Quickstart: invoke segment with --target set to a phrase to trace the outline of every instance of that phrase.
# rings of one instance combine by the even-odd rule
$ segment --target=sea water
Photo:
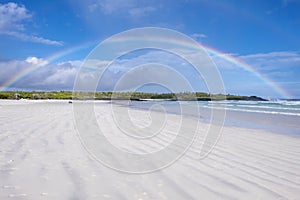
[[[238,101],[234,100],[214,101],[134,101],[130,102],[130,106],[133,108],[148,110],[150,109],[162,112],[177,114],[182,114],[182,107],[189,108],[190,112],[185,112],[183,116],[195,117],[199,118],[201,122],[211,123],[212,115],[212,110],[225,110],[226,114],[224,122],[224,126],[231,126],[255,129],[262,129],[268,131],[295,136],[300,136],[300,100],[293,99],[295,100],[281,100],[259,101]],[[165,109],[161,109],[162,106]],[[153,106],[158,105],[160,106]]]

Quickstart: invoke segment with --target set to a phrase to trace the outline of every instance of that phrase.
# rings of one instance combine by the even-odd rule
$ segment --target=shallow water
[[[182,107],[187,108],[188,112],[184,112],[184,114],[192,117],[200,117],[201,121],[207,122],[211,122],[212,114],[212,108],[217,115],[219,110],[225,110],[226,114],[224,124],[226,126],[231,126],[265,130],[277,133],[293,135],[294,136],[300,136],[300,101],[292,100],[294,101],[284,100],[278,100],[274,101],[218,101],[210,102],[184,101],[180,102],[174,101],[133,101],[129,104],[134,108],[146,110],[150,109],[158,111],[176,114],[181,114]],[[161,105],[159,106],[153,106],[155,105]],[[165,109],[161,109],[162,106]]]

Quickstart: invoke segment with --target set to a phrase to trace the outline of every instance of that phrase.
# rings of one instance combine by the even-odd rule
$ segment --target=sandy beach
[[[74,119],[73,106],[66,101],[9,101],[1,100],[0,108],[0,199],[60,199],[64,200],[87,199],[252,199],[300,199],[300,137],[284,135],[261,130],[236,127],[224,127],[217,144],[211,153],[203,159],[199,159],[199,153],[208,124],[202,123],[198,128],[199,137],[182,157],[171,165],[165,168],[151,173],[137,174],[130,174],[117,171],[103,165],[92,158],[82,145],[77,133]],[[174,114],[169,114],[164,127],[165,132],[154,139],[136,144],[122,136],[114,126],[114,122],[110,112],[110,105],[106,102],[99,102],[95,107],[96,118],[106,122],[101,128],[106,133],[109,140],[121,149],[141,153],[148,153],[164,147],[176,136],[176,126],[180,117]],[[149,112],[142,110],[129,110],[135,118],[133,119],[136,125],[143,127],[149,120]],[[151,117],[159,117],[162,113],[155,112]],[[129,108],[118,106],[114,109],[127,109]],[[195,119],[188,118],[191,122]]]

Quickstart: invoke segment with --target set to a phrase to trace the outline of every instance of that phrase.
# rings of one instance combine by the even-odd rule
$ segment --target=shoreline
[[[260,112],[255,111],[231,110],[225,106],[220,109],[225,109],[226,115],[224,126],[229,127],[246,128],[246,129],[267,131],[279,134],[287,135],[295,137],[300,137],[298,130],[300,129],[300,125],[297,125],[300,118],[300,113],[292,116],[283,114],[278,114],[273,112],[265,113],[264,111]],[[73,102],[80,102],[100,104],[104,103],[108,104],[112,103],[116,104],[121,103],[119,104],[126,107],[127,105],[121,104],[124,102],[131,102],[130,107],[138,110],[147,111],[153,103],[159,102],[168,104],[168,102],[173,103],[177,103],[188,102],[190,101],[167,101],[161,100],[139,101],[117,100],[72,100],[72,101],[65,99],[54,99],[32,100],[25,99],[19,100],[6,100],[0,99],[0,107],[2,102],[11,102],[8,104],[26,104],[27,102],[31,104],[34,103],[45,103],[49,102],[58,103],[69,103],[72,105]],[[210,116],[211,118],[210,108],[204,107],[200,104],[200,121],[204,123],[210,123]],[[180,115],[180,111],[171,108],[167,113],[172,114]],[[197,117],[192,114],[188,114],[187,117]],[[161,112],[161,111],[153,109],[153,111]],[[221,108],[215,107],[216,111]]]
[[[290,199],[297,199],[300,194],[300,139],[286,135],[275,134],[267,131],[233,127],[224,127],[217,144],[209,155],[202,159],[198,158],[209,127],[207,123],[201,122],[197,130],[198,138],[181,158],[167,168],[152,173],[140,174],[132,174],[122,173],[111,169],[92,159],[83,147],[77,135],[73,118],[72,104],[60,101],[36,103],[23,102],[26,106],[19,101],[5,102],[0,102],[1,125],[0,144],[0,199],[6,199],[12,197],[20,199],[39,199],[43,197],[51,199],[70,199],[74,198],[87,199],[101,199],[105,198],[118,199],[130,199],[134,198],[153,199],[197,199],[201,196],[206,199]],[[180,117],[175,114],[167,114],[163,133],[147,140],[136,140],[125,135],[116,127],[108,102],[96,103],[95,113],[102,129],[111,143],[125,151],[141,154],[155,152],[166,147],[176,136],[176,131],[180,124]],[[139,127],[146,127],[149,121],[149,113],[143,110],[133,109],[116,105],[115,109],[120,113],[120,119],[124,119],[128,111],[135,125]],[[152,117],[164,119],[164,115],[158,112],[153,112]],[[187,117],[187,123],[193,123],[193,117]],[[151,161],[144,166],[155,166]],[[178,143],[179,150],[184,141]],[[109,158],[119,159],[110,154]],[[132,126],[128,126],[129,132]]]
[[[233,127],[244,128],[254,130],[262,130],[272,132],[278,134],[289,135],[295,137],[300,137],[300,132],[299,134],[300,126],[298,122],[300,119],[300,112],[294,115],[284,114],[280,114],[272,112],[258,111],[230,110],[232,109],[225,106],[220,108],[216,107],[215,110],[218,114],[218,109],[225,109],[226,114],[224,126]],[[210,123],[211,112],[211,108],[209,108],[200,104],[199,106],[200,110],[200,121],[206,123]],[[147,110],[151,107],[151,103],[147,106],[141,106],[141,104],[135,105],[139,102],[131,104],[132,108],[136,109]],[[166,109],[167,113],[176,114],[180,114],[180,110],[171,109],[167,111]],[[189,114],[185,116],[198,117],[195,115],[189,115]]]

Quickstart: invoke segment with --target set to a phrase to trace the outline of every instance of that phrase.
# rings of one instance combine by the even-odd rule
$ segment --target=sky
[[[245,0],[241,1],[235,0],[123,0],[24,0],[12,1],[0,0],[0,90],[72,90],[76,76],[82,63],[92,50],[101,42],[115,34],[135,28],[150,27],[168,28],[187,35],[199,43],[211,57],[220,72],[227,93],[242,95],[255,95],[270,98],[300,98],[300,0]],[[112,86],[133,63],[157,62],[172,66],[190,80],[195,90],[208,90],[191,68],[184,68],[181,60],[165,52],[153,50],[140,52],[126,57],[121,57],[114,61],[101,83],[104,90],[113,90]]]

